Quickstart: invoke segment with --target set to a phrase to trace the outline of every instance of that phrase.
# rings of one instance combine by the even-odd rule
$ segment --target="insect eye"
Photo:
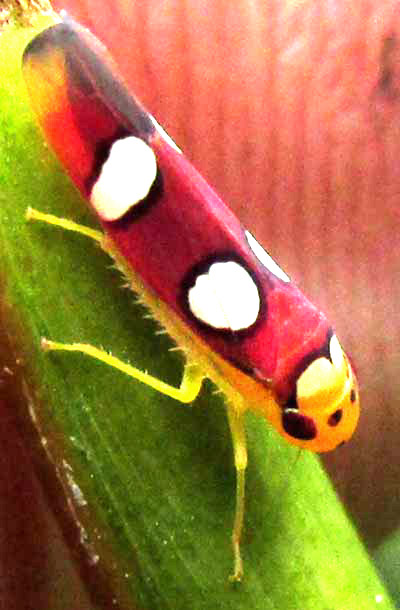
[[[329,416],[328,421],[328,425],[332,427],[334,427],[338,425],[341,420],[343,415],[343,411],[340,409],[338,409]]]
[[[311,440],[317,437],[317,429],[313,419],[305,415],[299,413],[297,409],[285,409],[282,416],[282,424],[283,428],[288,435],[294,438],[302,440]]]

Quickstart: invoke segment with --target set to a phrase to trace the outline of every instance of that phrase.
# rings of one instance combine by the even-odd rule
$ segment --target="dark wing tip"
[[[64,10],[61,14],[62,21],[45,29],[33,38],[28,44],[23,52],[22,61],[23,66],[30,58],[43,54],[48,49],[60,47],[65,48],[72,39],[78,35],[80,27]]]

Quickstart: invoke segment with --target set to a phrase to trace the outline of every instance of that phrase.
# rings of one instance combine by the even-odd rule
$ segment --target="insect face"
[[[299,377],[296,384],[296,396],[295,407],[284,408],[282,419],[282,425],[284,436],[288,436],[291,442],[297,444],[302,447],[322,452],[331,450],[349,439],[352,435],[357,424],[359,416],[359,401],[357,383],[350,364],[335,334],[330,338],[329,347],[329,357],[324,356],[318,357],[310,363],[306,369]]]

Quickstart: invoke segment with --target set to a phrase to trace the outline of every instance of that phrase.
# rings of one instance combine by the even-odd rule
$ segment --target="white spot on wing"
[[[207,272],[198,276],[194,285],[188,292],[189,307],[194,316],[208,325],[218,329],[229,329],[233,331],[243,330],[251,326],[257,319],[260,309],[260,298],[257,286],[248,271],[235,261],[219,262],[211,264]]]
[[[103,220],[112,221],[119,219],[128,211],[147,196],[156,177],[157,171],[157,164],[155,155],[152,149],[142,140],[132,136],[118,140],[112,145],[108,159],[104,163],[99,177],[92,190],[90,199],[95,209]]]
[[[261,264],[265,267],[274,275],[283,281],[287,283],[291,281],[289,277],[279,266],[253,236],[250,232],[246,230],[245,233],[248,243],[253,253],[257,258]]]
[[[182,151],[174,141],[169,135],[161,126],[151,114],[150,118],[159,134],[164,138],[171,147],[175,149],[178,153],[182,154]]]
[[[333,335],[330,340],[330,344],[329,346],[331,359],[333,364],[336,368],[341,368],[343,365],[344,356],[343,355],[343,351],[339,342],[336,335]]]

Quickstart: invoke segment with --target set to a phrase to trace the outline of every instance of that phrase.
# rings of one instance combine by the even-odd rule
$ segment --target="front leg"
[[[240,545],[243,526],[245,506],[245,473],[247,465],[247,457],[246,436],[244,422],[244,414],[242,404],[227,404],[227,412],[232,438],[234,454],[234,459],[236,471],[236,502],[234,522],[232,533],[232,541],[234,557],[234,571],[230,578],[231,581],[241,581],[243,574],[243,564],[240,549]]]
[[[62,343],[49,340],[43,338],[41,343],[43,350],[78,352],[85,354],[110,366],[120,371],[154,389],[159,392],[183,403],[189,403],[194,401],[200,391],[204,377],[204,373],[194,364],[186,364],[184,370],[182,380],[179,388],[170,385],[157,378],[150,375],[100,349],[89,344],[79,343]]]

